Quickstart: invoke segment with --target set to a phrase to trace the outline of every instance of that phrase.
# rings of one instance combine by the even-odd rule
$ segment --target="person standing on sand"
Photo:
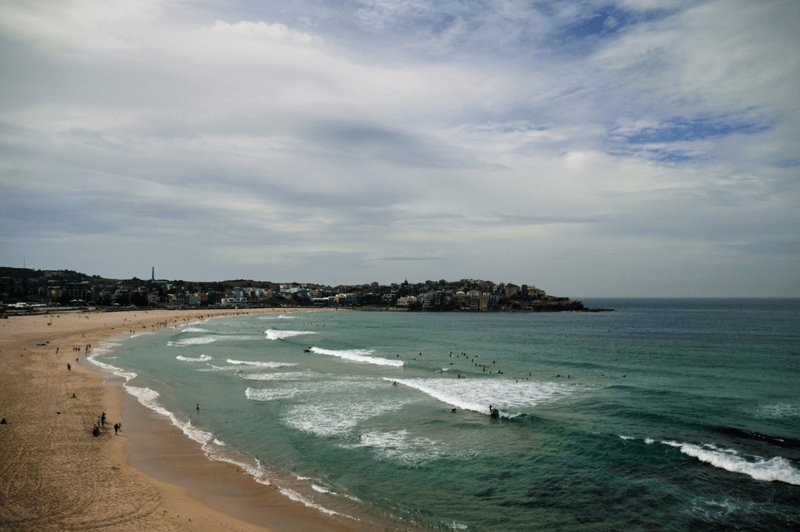
[[[71,371],[71,367],[69,363],[67,364],[67,368],[70,372]]]

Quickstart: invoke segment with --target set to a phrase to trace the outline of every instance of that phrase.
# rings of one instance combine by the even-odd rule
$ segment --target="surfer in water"
[[[489,405],[490,416],[493,418],[498,418],[499,416],[499,412],[497,409],[493,409],[492,405]]]

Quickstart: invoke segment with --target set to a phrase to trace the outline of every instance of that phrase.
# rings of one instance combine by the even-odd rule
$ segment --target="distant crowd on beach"
[[[101,434],[101,428],[105,428],[107,417],[105,412],[102,412],[101,415],[97,416],[96,421],[93,426],[92,433],[93,437],[99,437]],[[87,355],[91,348],[91,344],[86,344],[85,346],[72,348],[72,352],[82,352]],[[116,436],[122,428],[121,421],[113,425]],[[71,372],[71,364],[67,362],[67,370]],[[56,347],[56,354],[60,352],[60,347]],[[73,393],[72,398],[76,400],[77,396]],[[76,362],[78,362],[80,358],[76,357]]]
[[[106,413],[102,411],[102,414],[97,417],[97,421],[93,428],[92,435],[95,437],[99,437],[101,433],[101,427],[105,428],[106,420]],[[114,430],[116,436],[122,427],[121,421],[113,425]]]

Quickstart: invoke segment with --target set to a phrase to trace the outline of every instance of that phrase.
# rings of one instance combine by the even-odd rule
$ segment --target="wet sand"
[[[166,419],[140,405],[118,386],[105,384],[102,376],[84,361],[84,348],[125,332],[152,330],[164,324],[187,323],[208,317],[260,312],[286,312],[286,309],[264,310],[135,311],[106,313],[68,313],[13,317],[0,321],[0,414],[7,422],[0,426],[0,529],[19,531],[103,530],[194,531],[340,531],[365,530],[365,524],[333,517],[288,499],[272,486],[261,485],[234,465],[208,460],[197,443],[187,438]],[[92,430],[100,413],[105,412],[108,417],[99,437],[92,437]],[[113,424],[122,422],[123,430],[115,435]]]

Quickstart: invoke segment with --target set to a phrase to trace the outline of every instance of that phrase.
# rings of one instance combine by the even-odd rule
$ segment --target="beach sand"
[[[104,378],[84,361],[84,348],[125,332],[151,330],[166,322],[170,324],[192,322],[206,317],[272,311],[268,310],[203,310],[191,311],[160,310],[99,313],[67,313],[12,317],[0,321],[0,417],[7,421],[0,425],[0,529],[18,531],[106,530],[133,531],[345,531],[369,529],[362,523],[331,516],[288,499],[272,486],[264,486],[232,465],[207,459],[198,444],[185,437],[164,418],[141,406],[125,394],[121,387],[103,384]],[[100,413],[105,412],[108,418],[98,438],[91,435]],[[127,442],[133,441],[132,459],[139,467],[134,466],[126,453]],[[122,422],[123,430],[116,435],[113,426],[116,422]],[[133,419],[123,419],[123,401],[127,415]]]

